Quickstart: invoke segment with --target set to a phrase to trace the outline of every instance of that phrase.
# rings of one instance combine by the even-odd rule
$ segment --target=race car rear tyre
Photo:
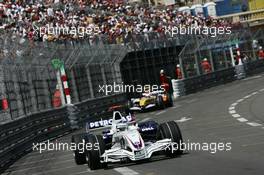
[[[165,107],[165,106],[162,96],[157,96],[157,103],[156,101],[158,108],[159,109],[164,109]]]
[[[133,106],[133,104],[131,100],[128,100],[125,108],[125,112],[128,116],[129,113],[131,113],[130,108],[134,107]]]
[[[170,122],[163,123],[159,125],[159,128],[157,134],[157,138],[160,139],[164,139],[168,138],[172,140],[172,142],[173,142],[177,143],[178,144],[173,146],[175,147],[167,149],[165,152],[167,156],[173,157],[179,155],[180,155],[183,153],[183,149],[181,149],[181,143],[183,143],[182,136],[181,132],[176,122],[172,121],[168,121]]]
[[[87,150],[88,164],[89,168],[92,170],[100,169],[101,168],[105,168],[106,164],[100,162],[100,156],[104,154],[105,150],[105,144],[102,136],[100,135],[91,135],[88,137],[88,141],[92,146],[93,147],[89,150]]]
[[[173,100],[172,95],[168,93],[167,96],[168,94],[168,102],[167,106],[170,107],[174,106],[173,105]]]
[[[86,155],[84,150],[78,150],[78,146],[77,147],[77,148],[74,152],[74,156],[76,164],[78,165],[82,165],[86,163]],[[84,136],[84,134],[76,134],[78,135],[73,135],[72,138],[72,143],[74,143],[76,145],[80,145],[79,144],[83,142]]]

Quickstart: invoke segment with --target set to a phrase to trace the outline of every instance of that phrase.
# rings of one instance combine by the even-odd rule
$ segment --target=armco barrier
[[[2,125],[0,125],[0,174],[10,165],[26,153],[32,149],[33,143],[37,143],[60,136],[82,126],[83,126],[84,122],[89,121],[95,120],[98,118],[103,118],[109,114],[108,108],[113,105],[123,104],[126,100],[125,94],[119,94],[85,101],[78,104],[57,109],[44,111],[39,113],[32,114],[27,116]]]
[[[170,81],[172,82],[173,94],[174,98],[181,97],[179,96],[184,96],[185,94],[185,89],[184,85],[185,86],[183,82],[183,80],[176,80],[174,79]]]
[[[76,103],[75,105],[76,109],[69,109],[69,107],[68,106],[68,110],[74,110],[73,113],[75,113],[70,118],[71,127],[74,128],[80,128],[84,127],[84,123],[88,121],[95,120],[102,118],[107,117],[112,113],[108,111],[109,106],[125,104],[127,100],[127,98],[125,94],[118,94],[120,95],[115,95],[104,97],[97,98],[96,100],[87,100],[81,103]]]
[[[255,60],[244,64],[240,66],[240,65],[226,69],[221,70],[206,74],[189,78],[182,80],[184,85],[184,90],[186,95],[188,94],[197,92],[208,88],[222,84],[224,84],[235,80],[245,78],[245,76],[249,76],[263,72],[264,72],[264,60]],[[183,91],[182,87],[181,90]]]
[[[235,76],[235,71],[233,67],[231,68],[225,69],[202,75],[189,78],[183,80],[185,89],[185,94],[188,94],[197,92],[208,88],[229,82],[233,81],[236,79]]]
[[[235,67],[236,77],[238,80],[243,79],[246,77],[245,66],[245,64],[240,64],[242,65],[236,65]]]
[[[248,75],[252,75],[257,74],[263,72],[264,72],[264,59],[260,60],[257,60],[246,63],[245,66],[246,74]]]
[[[64,133],[70,129],[69,119],[67,117],[67,112],[66,108],[60,108],[60,109],[44,111],[44,112],[33,114],[6,124],[0,126],[0,166],[1,172],[9,165],[11,164],[28,151],[32,148],[33,142],[40,142],[50,138],[55,137]]]

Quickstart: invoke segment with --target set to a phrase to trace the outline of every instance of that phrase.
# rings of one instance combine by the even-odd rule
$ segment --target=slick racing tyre
[[[171,94],[167,93],[168,101],[167,105],[168,107],[172,107],[173,105],[173,99]]]
[[[131,112],[130,109],[131,108],[133,107],[133,104],[131,100],[128,100],[126,105],[125,108],[125,112],[127,115]]]
[[[167,138],[173,140],[171,141],[176,143],[178,144],[173,146],[175,147],[168,148],[165,152],[166,155],[172,157],[179,155],[180,155],[184,152],[182,151],[184,150],[180,149],[181,145],[181,143],[183,143],[181,132],[176,122],[172,121],[171,121],[164,123],[160,124],[157,133],[157,138],[158,140],[162,139],[166,139]]]
[[[105,144],[102,136],[100,135],[91,135],[88,137],[88,141],[92,146],[93,147],[89,150],[87,150],[88,164],[89,168],[92,170],[100,169],[101,168],[105,168],[106,164],[101,163],[100,160],[101,155],[103,155],[105,151]]]
[[[78,145],[83,142],[84,136],[84,134],[76,134],[78,135],[73,135],[72,138],[72,143],[74,143],[75,144],[77,149],[74,151],[74,155],[75,161],[77,165],[81,165],[86,163],[86,155],[85,150],[78,150]]]
[[[158,95],[156,100],[158,100],[156,102],[158,109],[164,109],[165,107],[165,106],[162,96]]]

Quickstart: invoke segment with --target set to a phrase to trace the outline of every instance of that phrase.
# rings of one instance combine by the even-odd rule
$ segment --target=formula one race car
[[[165,107],[169,107],[173,106],[173,102],[172,97],[169,93],[159,90],[160,91],[155,91],[148,93],[142,93],[142,96],[139,98],[132,98],[132,99],[128,101],[128,108],[133,111],[143,111],[155,107],[159,109],[164,109]]]
[[[76,164],[83,164],[87,163],[91,170],[105,168],[108,163],[137,161],[142,160],[147,160],[152,157],[155,152],[163,153],[167,156],[172,157],[183,154],[179,146],[182,142],[182,136],[179,128],[176,122],[172,121],[160,124],[159,124],[154,121],[148,121],[138,124],[134,121],[132,119],[131,115],[124,117],[122,115],[119,111],[113,111],[113,119],[107,120],[102,120],[89,123],[87,128],[88,128],[86,133],[78,134],[72,136],[72,143],[76,144],[85,143],[85,149],[81,150],[79,146],[77,148],[74,152],[75,160]],[[99,135],[91,133],[91,128],[103,126],[104,125],[108,125],[103,128],[108,128]],[[102,128],[98,128],[92,131],[98,130]]]

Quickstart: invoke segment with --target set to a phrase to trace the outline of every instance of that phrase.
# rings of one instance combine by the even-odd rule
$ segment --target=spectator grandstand
[[[123,2],[115,2],[103,0],[94,1],[58,0],[53,1],[49,0],[44,1],[30,0],[18,0],[14,1],[8,0],[4,0],[0,5],[0,31],[9,32],[23,38],[27,38],[31,41],[53,41],[62,42],[66,40],[74,41],[77,40],[88,40],[90,44],[98,42],[117,44],[126,43],[135,39],[135,35],[144,35],[144,40],[148,41],[154,33],[156,37],[164,37],[169,34],[173,27],[193,27],[200,28],[209,27],[230,26],[230,24],[220,19],[206,18],[201,15],[195,16],[179,13],[175,6],[161,7],[147,7],[138,4],[134,5]],[[89,35],[77,35],[84,30]]]

